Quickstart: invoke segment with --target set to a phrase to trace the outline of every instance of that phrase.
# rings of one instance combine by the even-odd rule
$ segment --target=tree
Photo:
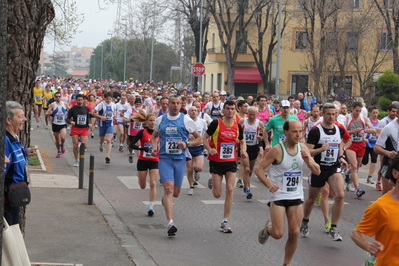
[[[392,101],[398,100],[399,98],[399,75],[394,73],[391,71],[387,70],[379,77],[377,81],[377,85],[380,90],[384,92],[384,97],[389,99]]]
[[[246,44],[250,50],[254,58],[257,67],[262,78],[264,93],[267,94],[271,92],[272,86],[271,88],[272,83],[270,82],[271,66],[274,50],[277,44],[278,12],[275,12],[276,8],[278,10],[278,1],[274,0],[266,1],[264,7],[254,14],[254,18],[256,26],[253,30],[257,31],[249,34],[249,35],[254,37],[246,39]],[[283,4],[283,24],[281,28],[281,36],[283,36],[284,31],[290,17],[287,11],[288,1]],[[264,46],[266,42],[266,60],[264,53]],[[267,32],[271,33],[269,37],[265,36]]]
[[[391,45],[391,48],[393,56],[393,69],[395,73],[399,74],[399,15],[399,2],[394,0],[392,1],[385,0],[381,1],[382,0],[374,0],[374,4],[375,4],[385,23],[386,36],[388,40]]]
[[[56,76],[66,76],[68,75],[67,70],[68,69],[66,65],[67,63],[67,59],[63,56],[57,55],[57,54],[53,56],[52,56],[50,60],[50,63],[46,63],[45,66],[47,74],[48,73],[50,73]]]
[[[226,57],[226,62],[228,74],[227,80],[228,92],[232,93],[234,89],[234,75],[237,58],[239,54],[245,46],[247,37],[246,28],[252,21],[254,14],[258,13],[267,3],[263,1],[256,2],[252,2],[249,9],[249,0],[206,0],[208,9],[213,18],[217,28],[220,41]]]
[[[340,10],[341,6],[341,1],[330,1],[308,0],[299,0],[299,8],[302,9],[302,25],[306,33],[308,54],[305,64],[305,68],[310,72],[310,75],[313,79],[314,86],[313,91],[319,99],[325,91],[323,88],[323,76],[328,55],[327,52],[327,40],[326,35],[328,32],[328,22],[334,14]]]

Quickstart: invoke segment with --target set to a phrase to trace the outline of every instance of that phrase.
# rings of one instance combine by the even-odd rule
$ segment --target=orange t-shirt
[[[376,265],[380,265],[399,266],[399,254],[398,250],[399,244],[399,224],[398,220],[399,214],[399,202],[394,200],[389,191],[368,207],[363,218],[357,226],[358,231],[370,237],[375,236],[375,240],[381,242],[384,246],[384,250],[376,254],[377,258]]]

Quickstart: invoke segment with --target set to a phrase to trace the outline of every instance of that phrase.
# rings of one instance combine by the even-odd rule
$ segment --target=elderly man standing
[[[12,101],[6,101],[6,116],[5,123],[6,121],[5,154],[9,159],[9,162],[5,168],[5,189],[12,184],[23,182],[28,182],[27,177],[28,176],[27,169],[27,157],[35,154],[35,148],[25,148],[19,139],[18,134],[23,128],[25,121],[27,120],[24,114],[23,107],[18,102]],[[4,217],[10,225],[18,224],[20,221],[19,207],[12,207],[7,198],[7,192],[4,201]]]

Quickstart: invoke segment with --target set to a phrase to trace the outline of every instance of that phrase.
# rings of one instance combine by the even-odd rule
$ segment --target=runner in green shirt
[[[281,112],[280,114],[275,116],[271,118],[267,124],[266,129],[269,130],[273,130],[272,146],[276,146],[279,142],[284,140],[286,136],[285,136],[283,128],[284,122],[291,119],[298,120],[297,116],[293,115],[290,115],[290,103],[286,100],[282,100],[281,103],[281,109],[280,107]]]

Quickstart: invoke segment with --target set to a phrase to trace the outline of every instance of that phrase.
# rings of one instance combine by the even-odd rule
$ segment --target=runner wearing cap
[[[298,120],[298,119],[295,115],[291,115],[290,112],[290,105],[289,101],[285,100],[281,100],[281,114],[275,116],[271,118],[267,124],[266,128],[269,132],[269,130],[273,130],[272,147],[276,145],[280,142],[284,140],[286,136],[285,136],[283,128],[283,126],[286,120],[292,120],[290,119]]]

